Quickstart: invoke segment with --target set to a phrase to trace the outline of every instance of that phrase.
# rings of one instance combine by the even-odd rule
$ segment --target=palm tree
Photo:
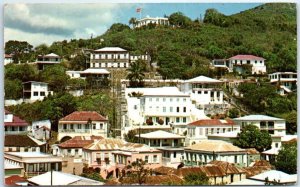
[[[127,79],[129,79],[131,88],[132,87],[138,87],[143,85],[143,80],[145,76],[144,72],[146,71],[146,66],[144,62],[145,61],[140,60],[136,60],[138,61],[133,62],[129,68],[126,70],[130,73],[127,75]]]
[[[133,27],[136,25],[137,21],[137,19],[133,17],[129,20],[129,24],[132,25],[133,25]]]

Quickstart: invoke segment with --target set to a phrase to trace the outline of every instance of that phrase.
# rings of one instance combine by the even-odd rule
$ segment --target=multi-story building
[[[186,145],[192,145],[208,138],[209,135],[222,133],[236,131],[236,132],[240,132],[240,126],[235,124],[233,120],[228,119],[224,120],[218,119],[202,119],[204,120],[199,120],[188,124],[187,127]]]
[[[154,147],[159,150],[162,151],[162,161],[164,166],[173,167],[177,168],[176,167],[182,162],[184,148],[183,150],[184,143],[184,139],[185,137],[180,135],[160,130],[152,132],[138,135],[135,136],[140,140],[140,142],[145,144],[151,147]]]
[[[192,121],[199,119],[207,118],[204,114],[203,110],[199,110],[193,105],[191,100],[189,94],[178,91],[180,90],[176,87],[161,87],[157,88],[125,88],[125,98],[127,102],[126,109],[127,107],[127,113],[123,116],[122,135],[127,134],[129,130],[138,129],[144,129],[144,128],[156,130],[160,129],[163,130],[172,130],[178,134],[183,134],[186,129],[186,125]]]
[[[60,157],[55,157],[51,155],[43,153],[37,152],[6,152],[5,154],[4,152],[4,157],[5,161],[10,163],[19,165],[22,169],[21,174],[24,177],[29,177],[29,178],[33,176],[39,175],[52,170],[55,171],[61,171],[62,167],[62,158]]]
[[[33,102],[38,100],[42,100],[50,94],[53,94],[53,91],[49,91],[48,84],[48,83],[43,82],[29,81],[23,83],[23,99],[26,101]]]
[[[259,57],[252,55],[237,55],[227,59],[214,59],[211,64],[213,67],[218,68],[224,68],[231,72],[235,71],[241,74],[242,73],[261,74],[267,73],[266,72],[265,58]]]
[[[219,161],[223,161],[239,165],[240,166],[247,166],[247,151],[227,142],[218,140],[203,140],[198,143],[189,146],[185,148],[184,149],[185,154],[184,155],[184,162],[186,166],[192,166],[205,165],[210,162],[215,160]]]
[[[76,111],[72,113],[59,120],[58,127],[58,133],[57,140],[61,142],[63,142],[76,136],[89,136],[93,135],[97,136],[101,136],[105,138],[108,136],[108,119],[107,119],[98,113],[94,111]]]
[[[34,64],[37,64],[39,70],[43,70],[47,67],[52,65],[59,64],[61,61],[61,57],[59,55],[52,53],[45,55],[38,55],[38,56],[35,63],[34,61]]]
[[[297,87],[297,73],[295,72],[277,72],[268,75],[270,80],[271,84],[274,84],[280,87],[280,89],[278,89],[278,93],[281,95],[284,95],[290,93],[294,91],[296,91]]]
[[[130,58],[129,53],[127,50],[117,47],[103,47],[105,48],[98,49],[93,51],[90,55],[89,67],[92,68],[128,68],[130,65]]]
[[[218,80],[203,76],[199,76],[192,79],[187,80],[182,84],[181,89],[184,93],[188,93],[189,94],[192,101],[197,107],[198,108],[204,110],[205,114],[208,114],[223,113],[225,109],[226,109],[228,105],[226,103],[223,99],[224,94],[222,90],[223,82]]]
[[[147,17],[137,20],[137,22],[138,23],[134,24],[134,28],[137,28],[151,24],[158,25],[164,25],[168,26],[169,25],[169,21],[168,18],[162,17],[158,17],[154,18],[149,16],[145,16]]]
[[[6,110],[5,109],[4,120],[4,124],[5,134],[27,134],[29,130],[30,126],[29,125],[26,121],[22,119],[17,116],[16,116],[10,112]]]

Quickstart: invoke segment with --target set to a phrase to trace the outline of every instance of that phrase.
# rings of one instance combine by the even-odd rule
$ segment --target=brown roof
[[[202,173],[206,174],[207,177],[212,177],[225,176],[226,174],[221,167],[214,165],[204,165],[206,166],[195,167],[181,168],[175,171],[175,175],[177,175],[182,178],[190,174],[195,173]]]
[[[99,140],[104,138],[100,136],[76,136],[71,139],[64,142],[58,145],[58,147],[63,148],[83,148],[83,147],[88,145],[92,143],[96,140]]]
[[[4,146],[7,147],[39,147],[40,145],[27,135],[5,135]]]
[[[61,119],[59,120],[62,121],[86,121],[86,122],[90,120],[93,121],[108,121],[107,119],[98,113],[94,111],[76,111],[68,115]]]
[[[243,170],[245,170],[246,174],[246,178],[248,178],[259,174],[267,171],[271,170],[271,168],[264,166],[257,166],[253,167],[244,167]]]
[[[195,121],[191,123],[188,124],[188,126],[228,126],[235,125],[234,121],[230,119],[223,120],[219,119],[203,119],[201,120]]]
[[[26,182],[26,179],[17,175],[14,175],[10,176],[6,178],[5,179],[5,184],[7,185],[16,186],[16,183],[19,182]]]
[[[203,140],[198,143],[191,145],[190,146],[185,148],[186,151],[191,150],[195,151],[212,152],[244,152],[245,150],[233,145],[232,143],[227,142],[219,140]]]
[[[12,58],[12,55],[6,54],[5,53],[5,58]]]
[[[160,185],[167,184],[169,181],[172,184],[180,184],[184,181],[181,178],[175,175],[160,175],[156,176],[147,176],[144,184],[142,185]],[[122,179],[122,184],[137,184],[138,182],[138,181],[132,178],[131,178],[126,177]],[[107,184],[105,185],[115,185],[114,181],[113,183]]]
[[[119,149],[125,145],[125,141],[124,141],[120,139],[106,138],[108,139],[104,139],[98,140],[84,147],[84,149],[97,151],[108,150],[114,150]]]
[[[253,166],[255,167],[256,166],[261,166],[268,167],[272,168],[272,165],[268,162],[270,161],[264,160],[259,160],[255,161],[255,162]]]
[[[242,169],[237,167],[233,164],[228,162],[223,161],[219,161],[215,160],[210,162],[209,163],[209,164],[218,166],[222,168],[226,174],[238,174],[245,173],[245,170]]]
[[[154,169],[153,170],[155,173],[164,175],[173,174],[175,173],[176,169],[170,167],[162,166]]]
[[[22,119],[17,116],[13,115],[13,119],[12,122],[4,122],[4,126],[27,126],[29,125],[26,121]],[[5,115],[9,114],[13,114],[7,110],[5,110]]]

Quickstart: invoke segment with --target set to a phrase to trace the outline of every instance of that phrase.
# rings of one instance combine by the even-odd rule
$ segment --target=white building
[[[277,73],[269,74],[268,76],[270,80],[271,83],[276,85],[279,86],[280,86],[280,88],[278,92],[280,95],[284,95],[292,92],[296,90],[297,88],[297,73],[295,72],[275,72]]]
[[[228,119],[224,120],[218,119],[203,119],[188,124],[187,127],[186,145],[192,145],[196,143],[198,143],[202,140],[208,139],[208,136],[214,134],[218,134],[227,132],[231,132],[235,131],[236,132],[240,132],[240,126],[235,124],[234,121]]]
[[[130,63],[132,63],[138,60],[142,60],[148,62],[151,60],[150,57],[151,56],[146,53],[146,55],[130,55]]]
[[[66,173],[55,171],[51,172],[48,172],[28,179],[29,186],[54,186],[70,186],[74,185],[79,186],[101,185],[104,185],[104,183],[102,182],[83,177]]]
[[[30,127],[29,123],[15,115],[10,112],[6,110],[5,109],[4,118],[4,126],[5,134],[27,134],[30,128]]]
[[[69,70],[70,71],[66,71],[66,74],[72,79],[77,78],[81,78],[80,73],[83,71],[79,71]]]
[[[50,138],[51,124],[50,120],[43,120],[39,121],[36,121],[32,122],[32,136],[37,139],[42,140],[48,140]]]
[[[261,57],[259,57],[252,55],[237,55],[228,59],[229,61],[229,68],[230,70],[234,70],[234,68],[237,72],[241,73],[245,72],[246,68],[244,67],[249,66],[252,74],[262,74],[266,73],[266,70],[265,59]]]
[[[76,136],[89,136],[93,135],[97,136],[101,136],[105,138],[108,136],[108,119],[107,119],[98,113],[94,111],[76,111],[72,113],[59,120],[58,127],[58,133],[57,140],[61,142],[63,142]]]
[[[129,53],[127,50],[117,47],[103,47],[105,48],[98,49],[91,52],[90,56],[89,67],[92,68],[126,68],[130,66],[130,58]]]
[[[23,98],[24,100],[28,100],[31,102],[37,101],[38,100],[42,100],[50,94],[53,94],[53,91],[49,91],[48,87],[48,83],[43,82],[29,81],[23,83]]]
[[[122,136],[127,133],[129,130],[141,128],[156,129],[168,129],[173,128],[174,132],[178,134],[183,134],[186,129],[186,125],[192,121],[199,119],[207,118],[204,114],[203,110],[199,110],[193,105],[191,100],[189,94],[178,91],[180,90],[176,87],[161,87],[157,88],[125,88],[125,99],[127,103],[126,107],[127,111],[123,117],[122,126]]]
[[[72,79],[76,78],[80,78],[84,79],[89,76],[91,76],[101,78],[109,78],[110,72],[105,69],[93,68],[89,68],[83,71],[76,71],[70,70],[72,71],[66,71],[66,74]]]
[[[47,67],[52,65],[59,64],[61,61],[61,57],[58,55],[54,53],[49,53],[51,54],[43,55],[38,55],[37,59],[35,60],[37,61],[33,63],[36,64],[37,64],[39,70],[43,70]]]
[[[4,65],[6,65],[12,63],[13,63],[13,59],[12,55],[6,54],[4,56]]]
[[[137,22],[134,26],[134,28],[137,28],[148,25],[149,24],[161,25],[165,25],[167,26],[169,25],[169,21],[168,18],[160,17],[152,18],[154,17],[147,16],[146,17],[139,20],[137,20]]]

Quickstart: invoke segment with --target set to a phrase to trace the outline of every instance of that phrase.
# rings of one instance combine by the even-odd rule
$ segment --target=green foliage
[[[76,56],[72,59],[71,59],[69,63],[70,63],[70,65],[69,69],[72,70],[78,71],[85,70],[86,68],[86,58],[84,54],[79,54]]]
[[[259,130],[257,126],[253,125],[246,125],[246,126],[242,128],[241,132],[238,134],[238,138],[234,141],[234,145],[235,145],[242,148],[254,148],[260,152],[267,150],[271,148],[272,140],[271,136],[268,132]]]
[[[178,26],[181,27],[181,26],[186,27],[190,25],[192,21],[191,20],[190,18],[186,16],[181,12],[177,12],[172,14],[169,16],[169,23],[172,25]]]
[[[36,67],[32,65],[26,64],[22,64],[18,65],[14,64],[9,64],[5,66],[5,79],[15,80],[16,79],[20,80],[21,82],[32,81],[38,80],[39,76],[38,75],[38,71]]]
[[[69,76],[65,73],[65,69],[62,65],[58,64],[58,65],[49,66],[45,69],[42,71],[40,76],[42,81],[49,83],[49,88],[55,92],[59,92],[65,90],[66,87],[68,82]]]
[[[120,23],[116,23],[112,25],[108,31],[109,32],[113,32],[113,33],[117,32],[121,32],[125,30],[130,30],[130,27],[127,25]]]
[[[280,117],[286,120],[286,128],[287,134],[296,134],[297,132],[297,111],[295,110],[292,111],[288,113],[285,113],[279,116]]]
[[[130,86],[133,87],[142,87],[143,85],[143,80],[145,76],[146,66],[145,61],[141,60],[138,60],[133,63],[131,63],[131,66],[126,70],[130,73],[127,76],[130,82]]]
[[[23,63],[28,61],[32,61],[34,60],[33,51],[33,46],[26,41],[22,41],[10,40],[9,41],[5,43],[5,53],[8,54],[13,54],[13,59],[14,63],[19,63],[19,62]]]
[[[101,178],[100,171],[96,171],[96,169],[91,168],[87,168],[85,166],[83,169],[83,174],[82,172],[81,176],[84,177],[94,180],[102,182],[106,182],[105,181],[102,177]]]
[[[78,78],[74,78],[72,79],[68,79],[67,86],[68,84],[68,89],[72,90],[76,90],[85,89],[87,85],[87,83],[84,79]]]
[[[135,136],[139,133],[138,132],[137,130],[131,130],[126,134],[124,136],[125,141],[134,143],[138,143],[139,141],[137,137]]]
[[[275,165],[276,169],[284,172],[290,174],[296,174],[297,172],[297,143],[295,140],[295,142],[283,144],[276,158]]]
[[[233,108],[229,109],[228,113],[228,117],[231,118],[235,118],[239,117],[240,113],[238,109],[236,108]]]
[[[5,91],[5,99],[16,99],[16,100],[21,98],[23,97],[22,93],[23,91],[22,82],[20,80],[16,79],[15,80],[5,79],[4,83]]]
[[[207,174],[203,173],[199,172],[200,173],[193,173],[189,174],[184,177],[184,185],[209,185],[209,178],[205,175]]]
[[[150,174],[150,170],[146,168],[145,169],[146,162],[141,159],[137,159],[137,160],[132,162],[131,164],[126,166],[126,169],[130,170],[130,172],[126,174],[126,176],[132,184],[137,183],[141,185],[142,184],[146,182],[146,177]],[[121,181],[120,181],[121,183],[123,182]]]

